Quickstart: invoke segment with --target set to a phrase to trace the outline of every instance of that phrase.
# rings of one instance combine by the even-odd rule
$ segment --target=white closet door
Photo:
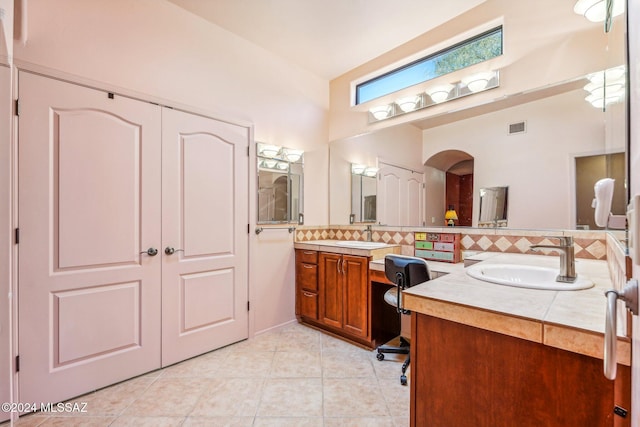
[[[10,130],[11,110],[10,93],[11,77],[10,68],[0,65],[0,221],[3,225],[0,229],[0,287],[0,350],[0,398],[0,402],[10,402],[10,349],[9,308],[10,300],[7,296],[10,290],[10,270],[9,255],[12,242],[9,233],[10,199],[11,145]],[[11,413],[0,411],[0,422],[7,420]]]
[[[160,294],[161,255],[150,256],[143,252],[150,248],[160,249],[160,107],[118,96],[111,100],[107,93],[28,73],[22,71],[19,76],[20,115],[19,120],[19,345],[20,363],[19,382],[21,402],[57,402],[160,367]]]
[[[162,142],[163,147],[162,222],[163,235],[162,312],[162,365],[166,366],[189,357],[233,343],[248,337],[248,230],[248,155],[249,133],[248,128],[164,108]]]
[[[391,165],[380,163],[378,187],[378,201],[379,223],[384,225],[397,226],[424,226],[424,173],[413,171]]]

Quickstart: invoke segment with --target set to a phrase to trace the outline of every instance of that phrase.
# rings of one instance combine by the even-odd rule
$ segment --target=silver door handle
[[[636,315],[638,314],[638,280],[632,279],[627,284],[621,292],[613,289],[604,292],[607,299],[607,305],[605,322],[604,353],[603,361],[604,365],[604,374],[607,379],[613,380],[616,378],[617,368],[617,299],[625,301],[626,308]]]
[[[158,254],[158,250],[155,248],[151,247],[145,251],[140,252],[140,254],[146,254],[150,256],[155,256]]]
[[[166,255],[171,255],[175,253],[180,251],[184,252],[184,250],[182,249],[175,249],[172,247],[167,246],[164,251]]]

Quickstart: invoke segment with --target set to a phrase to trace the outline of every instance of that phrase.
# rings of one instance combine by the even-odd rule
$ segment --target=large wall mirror
[[[258,213],[257,224],[264,224],[299,222],[302,213],[303,189],[303,161],[304,155],[302,151],[268,144],[257,143],[258,189]]]
[[[351,164],[351,208],[350,223],[363,222],[376,222],[377,202],[377,173],[378,169],[374,167],[368,167],[365,165]]]
[[[593,184],[605,176],[616,179],[613,214],[623,214],[628,198],[626,180],[627,106],[625,97],[600,97],[618,90],[624,95],[624,76],[626,72],[626,16],[615,17],[609,34],[604,32],[602,23],[593,23],[574,13],[573,2],[546,3],[544,16],[567,20],[567,25],[554,25],[544,50],[532,49],[513,59],[522,63],[501,73],[501,82],[536,80],[541,72],[548,76],[561,67],[550,67],[550,63],[582,62],[575,74],[521,91],[473,105],[469,96],[464,109],[456,110],[458,100],[452,101],[449,112],[427,116],[422,109],[415,121],[391,119],[368,133],[330,142],[330,224],[348,224],[352,206],[360,197],[356,192],[351,199],[344,189],[351,187],[350,163],[376,164],[385,162],[424,171],[425,207],[424,223],[409,224],[413,226],[443,226],[447,206],[447,172],[472,177],[472,194],[469,209],[473,227],[481,226],[480,221],[481,189],[508,187],[508,227],[515,229],[601,229],[585,218],[593,214],[593,208],[582,209],[585,201],[593,198]],[[622,85],[613,86],[610,79],[598,81],[604,70],[612,78],[622,69]],[[587,159],[597,159],[603,167],[585,171]],[[510,6],[524,15],[534,12],[518,2]],[[509,16],[505,20],[505,40],[516,31],[507,25]],[[379,187],[377,194],[378,215],[383,203]],[[541,54],[547,61],[535,69]],[[440,160],[432,165],[426,164],[432,157]],[[518,37],[527,40],[521,29]],[[399,226],[384,221],[381,225]],[[458,212],[466,207],[454,206]],[[498,219],[499,226],[505,221]]]

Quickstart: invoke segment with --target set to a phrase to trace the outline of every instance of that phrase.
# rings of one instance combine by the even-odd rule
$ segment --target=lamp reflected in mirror
[[[449,205],[449,206],[445,214],[445,219],[447,222],[447,226],[451,226],[452,227],[456,224],[453,222],[458,220],[458,217],[453,205]]]

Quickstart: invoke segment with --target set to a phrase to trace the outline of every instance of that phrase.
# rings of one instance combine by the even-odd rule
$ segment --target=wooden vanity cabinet
[[[314,326],[319,327],[359,343],[370,346],[369,309],[370,302],[368,269],[370,257],[349,255],[296,249],[296,314],[299,320]]]
[[[296,262],[295,266],[296,278],[296,317],[303,318],[314,320],[318,320],[318,251],[296,250]]]
[[[613,413],[616,406],[630,410],[630,368],[618,364],[618,375],[616,381],[608,381],[603,374],[602,360],[521,339],[417,313],[412,316],[411,375],[411,426],[450,427],[528,427],[551,426],[576,427],[620,427],[630,425],[631,413],[624,418]]]

